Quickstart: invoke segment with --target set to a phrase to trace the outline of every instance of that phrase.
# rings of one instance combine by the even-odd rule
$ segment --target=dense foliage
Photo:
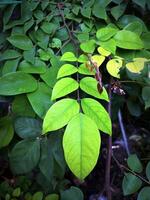
[[[0,2],[0,15],[1,19],[0,26],[1,31],[0,36],[0,106],[0,162],[1,166],[0,173],[1,178],[0,187],[0,198],[5,199],[47,200],[88,199],[90,194],[86,191],[86,185],[91,179],[92,174],[97,167],[96,163],[108,158],[110,152],[114,162],[119,168],[124,170],[124,178],[121,176],[120,187],[122,183],[123,193],[119,198],[123,199],[123,195],[133,195],[133,199],[144,200],[149,199],[150,187],[150,163],[148,159],[150,151],[148,150],[149,144],[147,117],[149,113],[150,101],[150,76],[149,72],[150,46],[149,16],[150,4],[149,0],[131,0],[111,0],[53,1],[49,0],[37,1],[26,0],[20,1],[9,0]],[[118,161],[114,152],[109,151],[112,146],[108,146],[108,154],[102,150],[106,148],[106,139],[113,137],[115,142],[116,132],[118,125],[118,119],[120,119],[124,110],[124,118],[128,121],[139,121],[143,116],[143,134],[147,141],[146,145],[139,152],[135,147],[129,151],[126,137],[132,137],[134,141],[138,141],[140,145],[144,145],[136,134],[124,133],[123,122],[119,121],[121,129],[118,134],[128,155],[123,156],[123,164]],[[101,176],[103,185],[94,191],[93,199],[102,198],[110,189],[104,184],[104,172]],[[144,156],[147,160],[142,163],[135,153],[140,157]],[[109,171],[111,166],[106,166],[106,175]],[[115,200],[117,195],[113,193]],[[127,163],[124,161],[128,156]],[[104,163],[101,168],[105,168]]]

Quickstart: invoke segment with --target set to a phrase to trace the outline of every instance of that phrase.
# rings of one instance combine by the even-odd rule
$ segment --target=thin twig
[[[149,185],[150,185],[150,182],[145,179],[145,178],[138,174],[133,171],[119,162],[112,153],[112,156],[118,167],[122,170],[123,169],[131,173],[142,180],[144,182]]]

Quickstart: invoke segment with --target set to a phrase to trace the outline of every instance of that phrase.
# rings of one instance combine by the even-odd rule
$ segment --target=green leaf
[[[17,34],[13,35],[6,39],[12,44],[12,45],[20,49],[25,50],[29,50],[34,47],[33,46],[33,45],[31,41],[26,35],[20,34]]]
[[[78,59],[78,62],[82,63],[86,63],[84,62],[88,61],[88,57],[86,55],[82,54],[81,54]]]
[[[35,115],[35,114],[26,96],[27,95],[17,95],[16,97],[15,95],[14,101],[12,103],[12,110],[13,114],[15,114],[17,116],[23,116],[34,117]]]
[[[0,148],[7,146],[11,141],[14,135],[14,131],[13,127],[12,120],[9,116],[7,117],[8,116],[1,118],[0,121],[0,139],[1,137],[0,142]]]
[[[79,113],[79,105],[76,100],[70,99],[63,99],[59,101],[52,105],[46,114],[45,119],[44,117],[43,128],[43,133],[47,133],[48,131],[52,131],[57,130],[61,128],[67,124],[71,119],[72,117],[78,113]]]
[[[71,200],[69,199],[74,200],[83,200],[84,198],[82,191],[78,188],[73,186],[71,186],[68,190],[62,191],[60,197],[61,195],[61,200]]]
[[[108,56],[112,53],[108,51],[101,47],[98,47],[97,51],[100,53],[98,54],[100,54],[107,57]]]
[[[143,189],[139,192],[137,200],[149,200],[150,196],[150,187],[146,186],[148,187],[141,188]]]
[[[59,195],[55,194],[49,194],[51,195],[47,195],[44,200],[59,200]]]
[[[14,59],[22,56],[21,55],[18,51],[11,49],[9,49],[5,51],[1,54],[0,55],[0,61],[9,60],[10,59]]]
[[[93,53],[95,49],[95,41],[94,40],[91,40],[84,42],[80,44],[80,46],[81,50],[87,53]]]
[[[141,0],[143,1],[139,0],[133,0],[134,4],[135,3],[144,9],[145,9],[146,4],[147,0]]]
[[[118,78],[120,78],[120,74],[119,73],[122,66],[123,62],[121,59],[112,59],[108,61],[106,66],[107,70],[111,76]]]
[[[55,85],[53,89],[52,94],[51,100],[55,100],[56,99],[64,96],[78,89],[79,85],[77,81],[71,78],[62,78],[62,79],[58,81]]]
[[[78,69],[78,71],[80,74],[89,75],[94,75],[95,73],[89,69],[88,68],[86,65],[86,63],[84,63],[80,65]]]
[[[81,101],[81,105],[84,113],[92,119],[97,125],[98,129],[110,135],[112,134],[112,127],[111,120],[109,115],[103,106],[97,101],[93,99],[89,98],[83,98]]]
[[[128,195],[134,194],[136,192],[140,189],[142,185],[142,181],[137,177],[134,175],[130,173],[126,173],[123,179],[122,187],[123,189],[123,193],[125,196]]]
[[[150,87],[146,86],[144,88],[143,86],[142,93],[142,97],[145,103],[145,109],[149,108],[150,106]]]
[[[149,41],[150,36],[150,32],[146,32],[148,33],[143,33],[141,37],[142,40],[144,44],[144,48],[146,49],[150,49],[150,39]]]
[[[60,60],[63,61],[68,61],[72,62],[77,61],[77,59],[75,55],[73,55],[75,54],[71,52],[67,52],[63,54]]]
[[[37,59],[36,57],[35,62],[36,63],[32,64],[24,60],[20,63],[19,67],[19,71],[26,72],[24,73],[42,74],[46,72],[47,68],[45,63],[38,58]]]
[[[101,64],[105,61],[105,57],[101,55],[95,55],[91,57],[92,62],[98,67],[101,65],[103,65]]]
[[[100,135],[97,126],[94,121],[85,115],[82,114],[82,113],[78,113],[73,119],[71,119],[66,128],[63,138],[63,147],[66,161],[70,169],[73,173],[77,177],[82,180],[87,176],[88,176],[95,166],[99,155],[100,145]]]
[[[137,34],[130,31],[124,30],[120,30],[122,31],[118,31],[116,35],[115,34],[114,38],[116,42],[116,45],[121,48],[126,49],[131,49],[135,50],[142,49],[144,46],[142,41],[138,35]]]
[[[131,170],[132,170],[138,173],[141,173],[143,169],[143,167],[139,159],[136,154],[132,154],[128,157],[127,162],[127,163]]]
[[[32,76],[27,74],[23,72],[14,72],[7,74],[0,78],[0,95],[15,95],[30,92],[32,92],[37,89],[37,82]]]
[[[52,58],[54,54],[53,50],[49,48],[48,47],[47,51],[45,51],[41,49],[38,50],[39,55],[41,60],[46,61],[50,60],[50,58]]]
[[[43,198],[43,193],[39,191],[37,192],[33,195],[32,200],[42,200]]]
[[[20,117],[15,120],[15,131],[19,137],[20,137],[24,139],[33,138],[40,136],[40,135],[42,131],[41,124],[39,120],[33,118],[25,117]]]
[[[94,78],[88,77],[84,78],[80,81],[80,88],[85,92],[88,94],[89,94],[97,98],[107,100],[105,101],[109,101],[107,92],[106,91],[104,87],[103,88],[103,92],[100,94],[97,88],[97,82]]]
[[[50,34],[54,34],[56,30],[58,27],[58,25],[54,23],[46,22],[46,21],[42,23],[41,28],[45,33]]]
[[[115,35],[118,31],[117,29],[110,27],[107,27],[99,29],[96,33],[96,36],[98,40],[105,41],[109,39]]]
[[[14,189],[12,195],[14,197],[19,197],[21,194],[21,189],[18,187]]]
[[[112,16],[116,19],[114,20],[117,20],[122,16],[126,9],[127,5],[127,3],[122,3],[116,6],[111,8],[111,12]]]
[[[101,1],[96,0],[98,1],[95,1],[93,9],[92,8],[93,15],[97,17],[98,18],[106,20],[107,18],[106,8],[100,5],[99,2]]]
[[[52,88],[53,88],[53,87],[57,81],[57,75],[59,68],[57,67],[53,67],[53,66],[49,68],[48,68],[46,72],[46,73],[40,75],[41,79],[49,86]]]
[[[18,64],[20,60],[20,58],[15,59],[6,61],[3,67],[2,71],[2,75],[9,74],[7,73],[15,72],[17,70]]]
[[[39,82],[38,85],[38,89],[35,91],[31,93],[28,93],[27,96],[31,105],[32,105],[32,107],[35,112],[39,117],[44,118],[45,115],[47,111],[50,107],[52,104],[51,99],[50,101],[52,89],[48,87],[45,83],[41,82]]]
[[[38,139],[34,139],[36,140],[23,140],[17,143],[12,150],[9,156],[10,158],[10,162],[11,168],[15,174],[21,174],[30,172],[37,164],[39,160],[40,156],[40,140]]]
[[[135,73],[139,73],[140,74],[144,67],[145,63],[147,60],[146,58],[135,58],[134,57],[133,62],[130,62],[126,64],[126,67],[130,72]]]
[[[150,181],[150,163],[149,161],[146,167],[146,175],[149,181]]]
[[[58,72],[57,79],[60,78],[71,75],[77,72],[79,70],[73,65],[69,64],[66,64],[62,65]]]
[[[101,47],[105,49],[106,50],[110,51],[111,53],[115,55],[116,53],[116,41],[113,39],[109,39],[111,40],[104,41],[100,41],[100,43],[99,43]]]
[[[87,8],[83,8],[81,9],[81,13],[84,17],[89,18],[91,17],[91,8],[89,7]]]
[[[23,53],[24,59],[28,62],[32,63],[32,65],[34,65],[35,59],[35,47],[33,47],[33,48],[27,51],[24,51]]]
[[[59,49],[60,47],[61,49],[62,44],[61,40],[58,38],[53,38],[51,43],[50,46],[50,47]]]
[[[54,173],[53,175],[54,171],[53,173],[54,169],[54,161],[52,153],[52,147],[48,139],[47,138],[47,137],[43,138],[42,137],[41,144],[41,153],[40,157],[39,166],[40,170],[44,176],[45,176],[48,181],[51,181],[53,177]]]
[[[134,21],[136,22],[132,22],[128,24],[128,25],[124,27],[124,30],[126,30],[136,33],[137,35],[141,35],[142,31],[143,31],[143,27],[141,23],[138,21]]]

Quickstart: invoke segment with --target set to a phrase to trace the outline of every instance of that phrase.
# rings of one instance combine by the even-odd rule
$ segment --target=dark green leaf
[[[120,4],[112,8],[111,7],[111,12],[112,16],[116,19],[114,20],[118,20],[123,14],[124,13],[127,6],[127,3],[123,3],[121,4]]]
[[[137,200],[149,200],[150,196],[150,187],[146,186],[148,187],[141,188],[143,189],[139,192]]]
[[[23,72],[14,72],[7,74],[0,78],[0,95],[15,95],[30,92],[32,92],[37,89],[37,82],[32,76],[27,74]]]
[[[82,191],[78,188],[73,186],[69,188],[69,189],[62,192],[61,193],[61,200],[71,200],[69,199],[74,200],[83,200],[84,199]]]
[[[146,167],[146,175],[149,181],[150,181],[150,163],[149,161]]]
[[[41,28],[45,33],[50,34],[54,34],[56,30],[58,27],[58,25],[53,23],[47,22],[46,21],[42,23]]]
[[[40,156],[40,140],[38,139],[34,139],[36,140],[24,140],[17,143],[12,150],[9,156],[10,158],[10,162],[11,168],[15,174],[19,174],[26,173],[30,172],[38,163]]]
[[[25,50],[31,50],[29,49],[33,48],[33,46],[32,42],[26,35],[20,34],[15,34],[17,35],[13,35],[6,39],[12,44],[12,45],[20,49]]]
[[[2,75],[9,74],[7,73],[15,72],[17,70],[18,64],[20,60],[20,58],[16,58],[18,59],[9,60],[5,62],[2,70]]]
[[[143,169],[142,165],[139,159],[136,154],[132,154],[128,157],[127,161],[128,165],[130,168],[132,170],[138,173],[141,173]]]
[[[3,54],[0,54],[0,61],[11,59],[15,59],[16,58],[21,57],[21,55],[18,51],[10,49],[6,50]]]
[[[42,129],[40,121],[37,120],[37,119],[26,117],[20,117],[15,120],[15,130],[18,135],[19,136],[24,139],[33,138],[37,137],[41,134],[42,130],[41,127]]]
[[[33,64],[34,64],[35,60],[35,47],[34,47],[31,49],[23,52],[24,59],[29,62]]]

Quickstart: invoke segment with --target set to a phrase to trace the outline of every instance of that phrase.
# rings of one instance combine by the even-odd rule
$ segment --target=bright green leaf
[[[45,119],[44,117],[43,128],[43,133],[47,133],[48,131],[52,131],[57,130],[61,128],[67,124],[71,119],[72,117],[78,113],[79,113],[79,105],[76,100],[70,99],[63,99],[53,104],[50,108],[46,114]]]
[[[121,30],[121,31],[116,32],[118,33],[114,36],[115,42],[116,40],[116,45],[121,48],[126,49],[130,49],[135,50],[142,49],[144,46],[142,41],[138,35],[137,34],[130,31],[125,30]]]
[[[88,94],[89,94],[97,98],[107,100],[105,101],[109,101],[107,92],[106,91],[104,87],[103,88],[103,92],[100,94],[97,88],[97,83],[96,79],[95,79],[91,77],[85,77],[87,78],[83,78],[80,82],[80,88],[85,92]]]
[[[93,53],[95,49],[95,41],[94,40],[91,40],[84,42],[80,44],[80,46],[81,50],[87,53]]]
[[[118,31],[117,29],[110,27],[107,27],[99,29],[96,33],[96,36],[98,40],[105,41],[109,39],[115,35]]]
[[[32,200],[42,200],[43,198],[43,193],[39,191],[35,193],[34,194],[32,198]]]
[[[98,50],[99,54],[103,55],[101,56],[106,56],[106,57],[110,55],[112,53],[108,51],[101,47],[98,47],[97,52]]]
[[[110,136],[112,133],[112,127],[111,120],[109,115],[103,106],[97,101],[93,99],[89,98],[83,98],[81,101],[81,105],[84,113],[92,119],[96,123],[98,128],[102,131],[109,134]]]
[[[86,67],[86,63],[81,64],[78,68],[78,72],[81,74],[88,75],[93,75],[96,73],[93,71],[89,68],[88,69],[88,64]]]
[[[79,179],[83,180],[93,169],[96,164],[99,155],[100,145],[100,135],[97,126],[94,121],[85,115],[81,113],[79,113],[69,122],[65,131],[63,139],[63,145],[65,157],[67,163],[70,169]]]
[[[75,55],[73,55],[75,54],[71,52],[67,52],[63,54],[60,60],[63,61],[68,61],[72,62],[77,61],[77,59]]]
[[[50,194],[46,196],[44,200],[59,200],[59,195],[57,194]]]
[[[91,57],[91,61],[98,67],[104,62],[105,58],[104,56],[100,55],[95,55]]]
[[[53,89],[52,94],[51,100],[55,100],[56,99],[64,96],[78,89],[79,85],[77,81],[71,78],[62,78],[62,79],[58,81],[55,85]]]
[[[62,65],[58,72],[57,79],[60,78],[67,76],[68,76],[77,72],[79,70],[73,65],[69,64],[65,64],[63,65]]]

